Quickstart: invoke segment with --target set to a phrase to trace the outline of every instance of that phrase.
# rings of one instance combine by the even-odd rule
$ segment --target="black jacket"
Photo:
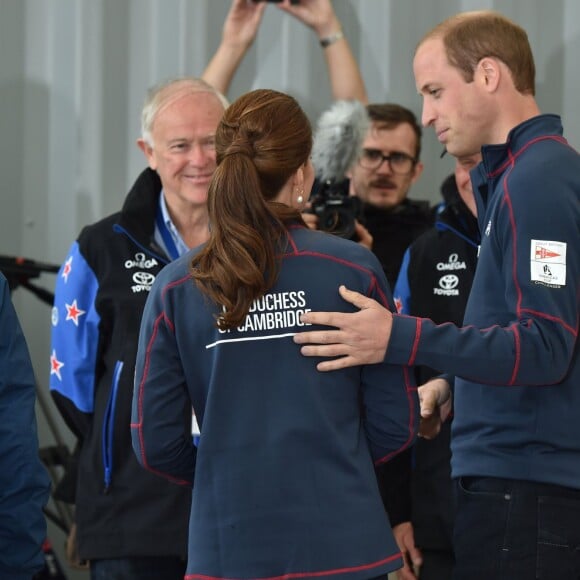
[[[138,464],[132,448],[130,432],[131,405],[138,335],[143,308],[153,281],[168,259],[164,253],[153,241],[155,218],[158,207],[161,184],[156,173],[147,169],[138,178],[128,195],[121,211],[83,229],[61,269],[57,279],[53,320],[50,387],[55,401],[68,425],[79,438],[80,444],[76,499],[79,555],[85,559],[118,558],[140,556],[186,556],[188,519],[192,490],[181,488],[145,470]]]
[[[363,203],[362,222],[373,237],[373,244],[372,251],[380,260],[391,288],[394,287],[400,269],[404,254],[410,244],[433,225],[433,214],[428,203],[424,201],[415,201],[407,199],[397,207],[389,210],[378,208],[369,204]]]

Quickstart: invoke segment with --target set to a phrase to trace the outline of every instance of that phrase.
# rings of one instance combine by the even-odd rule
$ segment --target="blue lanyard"
[[[180,255],[178,251],[172,236],[163,218],[161,208],[159,207],[156,213],[156,224],[162,238],[167,251],[171,259],[173,260],[177,259]]]

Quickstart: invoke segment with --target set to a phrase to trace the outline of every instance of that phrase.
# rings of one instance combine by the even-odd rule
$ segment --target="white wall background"
[[[0,255],[20,255],[43,262],[59,263],[82,226],[120,208],[127,190],[145,164],[134,142],[138,136],[140,104],[147,88],[161,79],[184,74],[199,75],[220,41],[222,24],[230,4],[230,0],[0,0],[0,176]],[[580,115],[577,108],[580,91],[580,1],[571,0],[334,0],[334,5],[362,70],[371,101],[398,101],[420,114],[420,101],[415,89],[410,66],[415,45],[424,32],[444,18],[460,10],[495,8],[526,27],[536,57],[538,100],[543,111],[562,114],[568,140],[576,147],[580,147]],[[272,6],[267,11],[256,42],[240,68],[229,93],[230,99],[256,87],[271,87],[296,95],[314,122],[331,101],[322,52],[312,31]],[[49,350],[50,308],[21,288],[13,294],[36,366],[40,388],[46,390]],[[440,147],[430,129],[424,136],[425,171],[411,197],[438,199],[438,186],[451,167],[451,159],[439,160]],[[54,275],[44,274],[38,281],[50,290],[54,284]],[[42,445],[52,437],[40,415]]]

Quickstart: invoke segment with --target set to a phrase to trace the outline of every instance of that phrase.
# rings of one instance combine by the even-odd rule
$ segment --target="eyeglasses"
[[[376,170],[381,166],[384,161],[388,162],[390,168],[393,173],[402,175],[409,174],[413,169],[416,163],[416,159],[402,152],[394,152],[389,155],[384,155],[380,150],[364,148],[359,159],[359,163],[363,168],[371,170]]]

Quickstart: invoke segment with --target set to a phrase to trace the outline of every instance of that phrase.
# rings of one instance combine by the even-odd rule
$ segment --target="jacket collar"
[[[488,177],[492,177],[497,174],[503,172],[507,165],[511,163],[513,158],[517,156],[520,151],[536,139],[551,136],[561,137],[563,133],[563,129],[560,116],[551,114],[546,114],[533,117],[514,127],[509,133],[505,143],[492,145],[483,145],[482,151],[483,166]]]
[[[483,219],[488,201],[488,192],[494,190],[497,182],[502,176],[505,170],[513,164],[516,157],[535,140],[551,137],[562,138],[563,130],[561,119],[558,115],[550,114],[546,114],[533,117],[516,126],[509,132],[506,142],[501,144],[487,145],[482,146],[482,162],[470,172],[474,192],[478,211],[478,219]]]
[[[155,217],[158,210],[159,201],[159,197],[162,187],[160,179],[157,173],[147,167],[138,177],[128,194],[122,208],[119,220],[119,224],[142,242],[148,243],[153,239],[155,224]]]

